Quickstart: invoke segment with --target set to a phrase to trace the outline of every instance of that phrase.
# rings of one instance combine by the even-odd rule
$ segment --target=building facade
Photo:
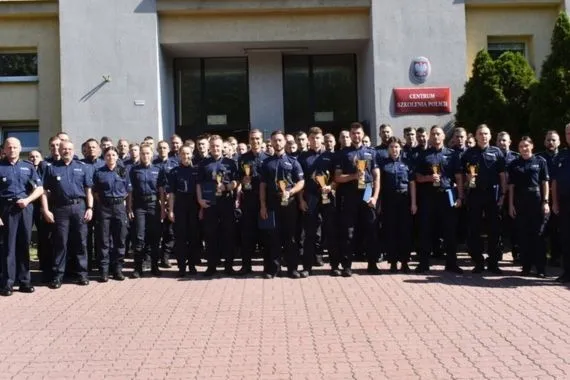
[[[0,0],[0,124],[2,139],[12,135],[20,137],[26,147],[46,148],[48,137],[64,129],[76,141],[105,135],[137,141],[148,135],[162,138],[175,132],[186,138],[206,132],[245,137],[249,128],[258,128],[267,135],[274,130],[298,131],[315,124],[335,132],[357,120],[365,123],[374,139],[380,123],[390,123],[398,130],[408,125],[427,126],[452,122],[457,98],[461,95],[476,52],[486,48],[493,56],[507,50],[521,51],[538,73],[550,47],[550,36],[558,13],[570,6],[570,0],[431,0],[423,1],[363,0]],[[446,99],[432,104],[415,102],[431,88],[444,92]],[[419,104],[427,106],[421,113],[405,108]],[[400,88],[409,99],[398,99]],[[436,103],[446,105],[445,109],[431,107]]]

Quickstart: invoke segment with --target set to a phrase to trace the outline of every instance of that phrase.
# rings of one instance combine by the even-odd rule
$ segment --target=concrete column
[[[62,129],[68,132],[74,140],[79,142],[91,137],[109,136],[115,139],[123,137],[131,141],[139,141],[147,135],[162,137],[162,113],[159,58],[158,25],[155,0],[59,0],[59,11],[61,66]]]
[[[280,52],[264,53],[251,53],[248,57],[249,79],[250,114],[251,126],[252,129],[259,129],[264,132],[264,136],[267,138],[271,132],[279,129],[283,130],[284,126],[283,78],[282,67],[282,56]]]

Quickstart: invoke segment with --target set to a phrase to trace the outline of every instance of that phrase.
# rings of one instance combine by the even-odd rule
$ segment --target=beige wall
[[[231,15],[165,16],[160,16],[160,44],[219,42],[248,42],[283,41],[368,39],[370,35],[369,17],[368,12],[346,12],[342,14],[329,13],[321,14],[265,14],[261,15],[247,14],[241,14],[237,17]]]
[[[0,19],[0,49],[14,49],[23,48],[36,49],[38,54],[38,71],[39,83],[10,84],[0,83],[0,121],[25,121],[38,120],[40,128],[40,139],[43,149],[47,148],[48,137],[60,130],[61,121],[60,100],[59,50],[59,37],[58,22],[56,18],[33,18],[29,19]]]
[[[559,6],[552,6],[541,8],[537,7],[501,8],[466,8],[467,60],[466,73],[470,75],[473,61],[478,51],[487,47],[488,36],[509,36],[514,37],[514,41],[526,40],[531,42],[528,46],[528,56],[531,64],[539,74],[543,62],[550,51],[550,38],[559,10]]]

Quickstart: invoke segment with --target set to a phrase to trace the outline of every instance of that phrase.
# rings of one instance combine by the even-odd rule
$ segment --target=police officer
[[[299,273],[304,279],[312,273],[312,268],[316,263],[317,248],[319,243],[318,232],[320,226],[323,240],[329,253],[331,268],[331,275],[340,276],[337,237],[337,218],[332,186],[335,166],[334,153],[325,150],[323,144],[323,134],[321,129],[313,126],[309,131],[309,150],[300,154],[299,161],[304,173],[305,185],[299,196],[300,208],[302,212],[302,221],[304,229],[304,238],[302,243],[303,251],[303,271]]]
[[[160,271],[158,266],[159,256],[160,231],[160,222],[162,213],[159,194],[159,176],[161,169],[160,167],[152,164],[152,148],[148,145],[144,144],[140,150],[140,162],[134,165],[129,172],[130,181],[132,188],[132,193],[127,202],[127,211],[130,219],[133,220],[134,250],[135,254],[134,261],[134,270],[132,274],[132,278],[140,278],[143,274],[143,262],[145,258],[145,248],[149,247],[150,251],[151,265],[151,273],[155,276],[160,276]]]
[[[31,203],[42,195],[43,191],[42,182],[31,162],[20,160],[21,144],[17,138],[10,137],[5,140],[4,145],[5,158],[0,161],[0,225],[3,237],[3,243],[1,255],[1,264],[2,272],[0,284],[0,296],[12,296],[14,282],[19,281],[19,291],[25,293],[32,293],[35,289],[31,284],[29,250],[32,229],[33,215],[33,207]]]
[[[543,236],[541,229],[544,219],[549,213],[549,177],[546,160],[533,154],[533,143],[529,136],[524,136],[519,143],[520,157],[516,158],[509,167],[509,214],[514,220],[517,234],[517,241],[521,250],[522,276],[528,276],[534,264],[538,276],[542,278],[546,276],[545,270],[546,262],[546,254]]]
[[[233,158],[223,157],[223,139],[217,135],[212,135],[209,140],[210,156],[202,161],[200,165],[197,188],[197,199],[203,213],[204,236],[205,236],[208,267],[204,274],[206,276],[212,276],[217,272],[216,268],[223,253],[226,275],[234,275],[233,264],[235,256],[235,235],[234,200],[232,193],[237,187],[237,166]]]
[[[476,136],[477,145],[467,150],[462,157],[461,161],[462,171],[466,175],[468,192],[467,200],[469,225],[468,250],[475,264],[472,273],[482,273],[485,268],[483,254],[483,244],[481,236],[483,220],[484,215],[487,226],[488,242],[488,271],[497,274],[503,274],[498,265],[499,258],[498,253],[499,211],[502,206],[506,193],[506,180],[504,155],[498,148],[489,145],[491,138],[491,130],[483,124],[477,127]],[[458,186],[459,200],[463,201],[463,186]]]
[[[297,203],[295,195],[302,190],[305,182],[301,166],[295,158],[289,156],[285,153],[286,139],[282,131],[274,131],[271,135],[271,140],[275,153],[263,162],[260,189],[260,218],[268,223],[267,232],[266,253],[264,257],[264,277],[268,279],[274,278],[280,272],[280,257],[282,246],[285,254],[285,260],[288,268],[287,272],[289,277],[294,279],[301,278],[298,271],[299,257],[299,249],[298,244],[295,240],[295,236],[298,213]]]
[[[555,280],[562,283],[570,283],[570,234],[567,232],[570,231],[570,150],[566,149],[560,151],[554,171],[552,183],[552,204],[553,212],[558,215],[560,235],[560,241],[562,249],[562,255],[563,271],[562,275]],[[565,126],[565,133],[566,143],[570,146],[570,123]]]
[[[363,146],[362,141],[364,131],[361,123],[352,123],[350,133],[352,145],[340,151],[335,169],[335,181],[342,193],[340,217],[342,223],[340,236],[341,240],[340,246],[341,252],[342,275],[349,278],[352,274],[351,267],[353,254],[357,248],[357,243],[354,233],[359,220],[363,229],[362,236],[366,244],[366,249],[368,264],[367,272],[373,274],[380,272],[376,264],[377,258],[376,206],[380,190],[380,172],[377,166],[376,154],[375,150]]]
[[[381,143],[375,148],[380,160],[384,159],[389,157],[388,150],[388,141],[393,135],[393,131],[391,126],[387,124],[381,124],[379,127],[379,136]]]
[[[159,265],[164,268],[170,268],[171,266],[169,259],[173,253],[174,243],[174,232],[173,225],[167,217],[164,217],[161,226],[161,242],[160,246],[161,248],[160,261]],[[169,158],[169,146],[167,141],[163,140],[158,142],[157,149],[158,156],[154,159],[152,163],[157,166],[167,174],[171,171],[171,169],[179,165],[178,155],[175,155]],[[167,206],[166,202],[161,205]]]
[[[110,269],[114,280],[122,281],[126,278],[122,272],[125,254],[125,242],[127,231],[127,217],[125,201],[131,190],[131,183],[126,169],[118,164],[118,150],[114,147],[108,147],[104,154],[106,164],[94,172],[94,190],[98,203],[96,214],[98,225],[97,237],[100,274],[100,282],[108,282]],[[112,249],[110,245],[110,237],[112,237]]]
[[[261,151],[261,145],[263,141],[263,136],[261,130],[254,129],[249,132],[249,141],[251,148],[248,152],[240,156],[238,163],[238,179],[241,183],[239,196],[242,215],[240,222],[241,236],[241,245],[242,267],[239,274],[246,275],[252,273],[252,258],[257,244],[261,243],[260,238],[261,232],[258,227],[258,221],[260,205],[259,202],[259,190],[261,170],[263,162],[269,157],[265,152]]]
[[[381,208],[383,220],[383,227],[386,238],[386,250],[390,267],[390,272],[394,273],[398,271],[397,262],[401,263],[400,271],[408,274],[410,270],[408,264],[412,246],[411,241],[411,233],[412,217],[417,211],[415,179],[411,166],[403,153],[402,143],[397,137],[390,137],[386,142],[388,146],[388,158],[377,158],[381,174],[382,203]]]
[[[558,217],[555,213],[550,213],[547,218],[547,223],[544,230],[545,239],[549,240],[550,256],[549,264],[552,266],[560,266],[561,248],[559,236],[560,237]],[[551,181],[556,168],[559,151],[560,139],[558,132],[551,130],[546,133],[544,144],[545,146],[545,151],[539,153],[536,155],[545,159],[547,164],[548,171]],[[549,197],[550,201],[552,202],[552,197]]]
[[[74,148],[72,142],[62,142],[60,148],[62,158],[47,167],[44,177],[44,186],[45,192],[42,196],[42,202],[43,216],[47,222],[54,225],[53,242],[55,255],[52,268],[53,277],[49,285],[53,289],[60,289],[66,268],[68,254],[75,256],[74,262],[77,266],[77,285],[88,285],[87,246],[87,223],[93,218],[93,197],[91,189],[93,185],[93,174],[89,166],[77,160],[73,160]]]
[[[188,266],[190,275],[196,273],[195,263],[199,260],[200,248],[200,244],[198,232],[199,225],[198,220],[198,207],[196,195],[196,184],[198,173],[198,165],[193,164],[192,159],[191,147],[183,146],[178,152],[179,165],[171,169],[168,175],[163,169],[161,184],[161,195],[162,203],[165,204],[167,192],[168,194],[168,217],[171,223],[173,223],[175,240],[174,249],[178,267],[178,273],[177,275],[180,279],[186,275],[186,267]]]
[[[416,160],[416,182],[425,184],[423,190],[419,195],[420,199],[419,206],[419,226],[420,246],[419,263],[415,273],[423,273],[429,271],[430,265],[430,253],[438,248],[433,246],[436,230],[443,237],[444,249],[446,253],[446,261],[445,270],[459,274],[464,272],[457,264],[457,254],[456,231],[457,220],[456,207],[461,205],[460,200],[456,203],[456,197],[453,189],[454,183],[462,181],[461,169],[458,154],[451,149],[444,146],[445,135],[441,127],[433,126],[430,131],[431,147],[421,153]]]

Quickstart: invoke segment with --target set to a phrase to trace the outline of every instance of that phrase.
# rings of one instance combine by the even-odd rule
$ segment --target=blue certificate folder
[[[268,210],[268,218],[266,219],[262,219],[259,215],[258,220],[258,225],[259,229],[264,230],[271,230],[276,228],[276,224],[275,211],[271,210]]]
[[[455,207],[456,200],[457,198],[455,189],[448,189],[446,190],[446,194],[447,194],[450,207]]]
[[[367,184],[363,194],[363,198],[362,198],[364,202],[368,203],[368,202],[372,196],[373,191],[372,190],[372,185],[373,184],[369,183]]]

